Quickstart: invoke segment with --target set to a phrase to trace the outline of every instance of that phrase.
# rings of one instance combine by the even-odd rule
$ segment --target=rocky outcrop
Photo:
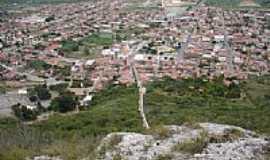
[[[40,156],[36,156],[32,158],[33,159],[28,158],[25,160],[64,160],[59,157],[51,157],[46,155],[42,155]]]
[[[172,126],[166,126],[154,129],[145,134],[133,133],[112,133],[105,137],[97,149],[97,159],[104,160],[119,160],[117,159],[130,160],[180,160],[186,159],[195,160],[262,160],[266,159],[266,154],[269,153],[270,145],[269,139],[263,136],[259,136],[255,133],[235,126],[223,125],[208,123],[201,123],[196,125]]]

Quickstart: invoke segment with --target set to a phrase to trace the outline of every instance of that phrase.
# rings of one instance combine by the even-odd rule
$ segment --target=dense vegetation
[[[75,96],[69,93],[62,93],[64,94],[60,96],[55,98],[52,100],[50,105],[49,110],[52,110],[58,112],[64,113],[75,110],[76,107],[78,102],[77,103],[76,97],[73,97]]]
[[[93,151],[101,137],[111,132],[118,131],[128,131],[143,132],[141,120],[137,110],[138,100],[138,89],[134,86],[127,87],[117,86],[109,86],[107,89],[96,94],[89,109],[76,114],[58,115],[51,116],[49,120],[41,122],[28,126],[28,129],[22,129],[21,125],[14,120],[0,120],[1,145],[0,154],[0,159],[7,159],[10,157],[31,155],[35,153],[44,153],[52,155],[61,155],[70,160],[77,156],[93,155]],[[255,77],[245,82],[228,86],[223,85],[222,78],[217,79],[211,82],[203,79],[189,79],[176,81],[168,78],[150,83],[147,87],[147,92],[145,98],[145,103],[146,114],[150,124],[154,128],[163,124],[177,124],[201,122],[212,122],[236,125],[257,131],[261,133],[270,134],[270,76],[265,76],[260,78]],[[6,135],[20,139],[18,135],[13,132],[18,129],[24,136],[28,136],[29,132],[35,136],[41,133],[40,138],[37,138],[38,142],[34,139],[17,140],[20,144],[16,143],[10,138],[5,138]],[[162,130],[159,133],[167,133]],[[21,143],[26,144],[23,148]],[[159,134],[165,136],[167,134]]]
[[[45,62],[41,60],[32,60],[34,61],[29,61],[27,64],[26,68],[28,69],[43,70],[48,70],[51,66]]]
[[[33,88],[28,89],[28,94],[30,98],[30,99],[32,102],[31,98],[32,96],[33,101],[35,101],[34,98],[35,100],[34,96],[35,98],[36,96],[37,100],[49,100],[51,98],[51,94],[49,90],[46,85],[39,85],[37,86],[36,86]]]
[[[181,124],[185,122],[212,122],[236,125],[263,133],[270,134],[270,90],[269,76],[268,77],[252,79],[239,85],[232,85],[229,87],[224,86],[218,78],[215,82],[204,81],[200,79],[194,80],[188,80],[176,81],[168,79],[160,82],[155,82],[149,85],[145,100],[146,102],[147,116],[150,121],[150,124]]]
[[[22,120],[23,121],[29,121],[34,120],[36,119],[38,114],[37,111],[37,110],[28,109],[27,106],[25,106],[20,104],[16,104],[12,106],[12,110],[15,116],[19,118],[18,119]]]

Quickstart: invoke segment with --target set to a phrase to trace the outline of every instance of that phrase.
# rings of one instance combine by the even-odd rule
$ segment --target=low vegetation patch
[[[158,160],[170,160],[174,157],[172,155],[168,154],[164,155],[160,155],[155,159]]]
[[[117,155],[114,155],[112,160],[122,160],[122,158],[120,154],[115,154]]]
[[[107,148],[110,150],[111,150],[116,146],[122,141],[122,136],[114,134],[113,136],[112,134],[112,136],[107,144]]]
[[[42,70],[47,70],[52,67],[50,66],[52,65],[50,65],[45,62],[41,60],[35,60],[28,62],[26,68],[29,69],[34,69],[39,71]]]
[[[192,154],[200,153],[204,150],[203,149],[207,147],[208,143],[225,143],[229,141],[231,141],[230,142],[238,139],[243,136],[243,132],[240,130],[235,128],[231,128],[224,131],[224,134],[216,135],[210,134],[203,130],[197,138],[185,141],[176,145],[173,149],[178,152],[182,152]]]
[[[154,137],[159,139],[163,139],[167,138],[171,135],[170,132],[169,128],[162,126],[155,126],[145,131],[145,134],[149,134],[154,136]]]
[[[103,141],[103,143],[99,149],[97,155],[100,158],[104,158],[105,153],[109,151],[112,151],[122,140],[122,136],[115,134],[114,134],[107,140],[109,141]],[[120,155],[116,154],[113,158],[113,159],[117,159],[121,158]]]
[[[199,137],[198,137],[194,139],[188,140],[178,144],[175,147],[174,145],[174,150],[178,152],[182,152],[192,154],[201,153],[203,150],[208,144],[208,137],[206,132],[202,132]]]
[[[222,143],[231,142],[237,140],[243,136],[244,134],[241,130],[233,128],[231,129],[225,130],[224,134],[216,135],[209,134],[208,136],[209,138],[209,142],[212,143]]]

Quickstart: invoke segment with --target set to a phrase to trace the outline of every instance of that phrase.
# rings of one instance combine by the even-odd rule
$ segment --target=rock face
[[[198,160],[267,160],[266,155],[269,157],[270,144],[269,139],[257,135],[253,132],[235,126],[223,125],[208,123],[201,123],[195,126],[167,126],[151,131],[147,134],[131,133],[113,133],[104,138],[100,145],[97,149],[98,157],[97,159],[104,160],[114,160],[118,159],[129,160],[184,160],[182,159]]]

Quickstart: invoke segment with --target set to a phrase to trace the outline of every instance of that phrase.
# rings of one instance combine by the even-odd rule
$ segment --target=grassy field
[[[113,35],[110,33],[94,33],[90,35],[83,38],[79,41],[67,40],[62,41],[62,46],[60,50],[65,53],[65,56],[69,57],[90,58],[94,58],[99,54],[101,50],[105,47],[111,46],[113,43]]]
[[[98,144],[100,139],[107,134],[111,132],[121,131],[138,132],[144,132],[139,114],[137,110],[138,100],[138,91],[136,87],[109,86],[108,88],[100,92],[95,96],[91,106],[87,111],[83,111],[77,114],[65,115],[54,115],[48,120],[28,126],[22,125],[15,120],[11,119],[4,119],[0,120],[0,145],[2,146],[0,150],[0,159],[11,160],[16,160],[26,156],[40,153],[52,155],[60,155],[69,160],[76,159],[73,157],[79,157],[89,155],[94,157],[94,149]],[[166,78],[160,81],[153,82],[147,85],[147,92],[145,98],[145,103],[146,115],[151,126],[153,127],[165,124],[173,124],[180,125],[184,123],[211,122],[235,125],[261,133],[270,135],[270,76],[266,76],[261,78],[254,77],[249,80],[238,85],[234,85],[229,87],[223,85],[221,78],[211,82],[200,79],[181,80],[177,81]],[[24,137],[35,137],[33,138],[26,138]]]

